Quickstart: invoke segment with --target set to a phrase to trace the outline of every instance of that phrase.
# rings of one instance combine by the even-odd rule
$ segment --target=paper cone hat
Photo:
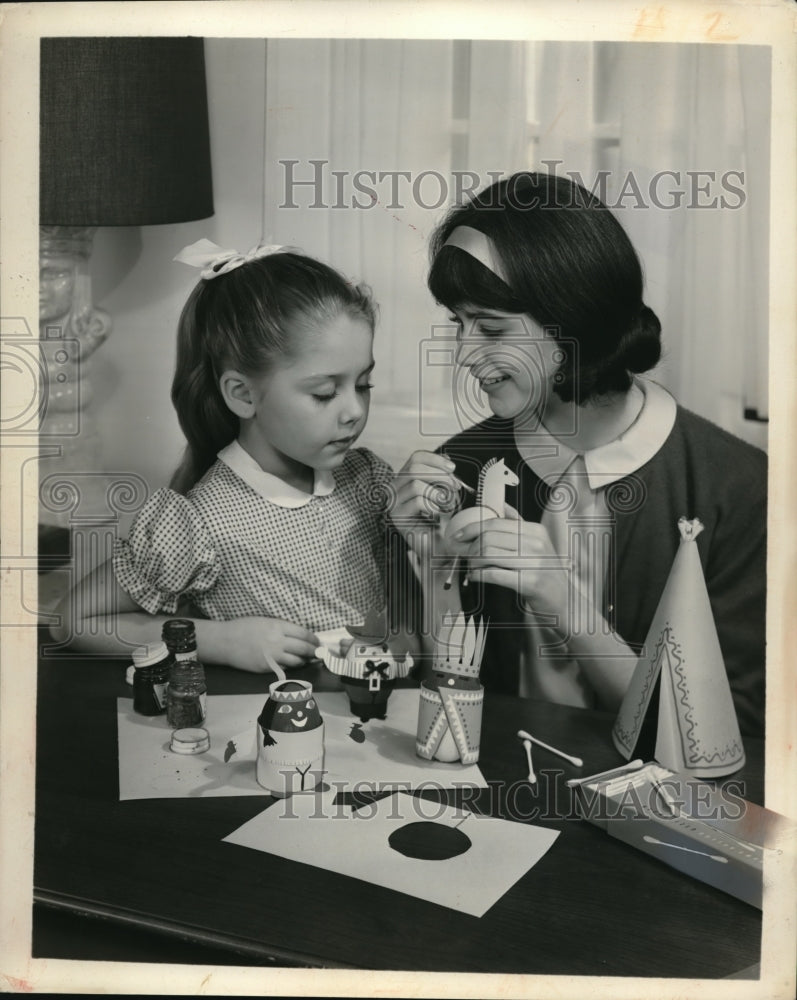
[[[715,778],[731,774],[745,764],[745,755],[695,539],[703,528],[700,521],[681,518],[677,524],[682,538],[646,639],[644,656],[640,658],[621,706],[612,733],[615,746],[625,759],[632,757],[657,681],[660,677],[655,758],[661,766],[697,777]]]
[[[461,610],[451,623],[442,622],[439,634],[436,638],[433,663],[435,671],[478,678],[486,639],[486,625],[482,622],[477,623],[475,618],[467,618]]]

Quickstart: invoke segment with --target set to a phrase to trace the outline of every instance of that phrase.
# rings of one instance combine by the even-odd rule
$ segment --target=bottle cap
[[[164,659],[168,656],[168,651],[164,642],[157,642],[136,648],[132,653],[133,665],[138,668],[150,666]]]
[[[194,622],[189,619],[170,619],[165,622],[162,629],[162,638],[174,651],[181,652],[196,650],[196,631]]]
[[[203,728],[183,728],[172,732],[170,747],[171,751],[180,754],[195,754],[202,753],[208,750],[210,746],[210,737],[208,731]]]

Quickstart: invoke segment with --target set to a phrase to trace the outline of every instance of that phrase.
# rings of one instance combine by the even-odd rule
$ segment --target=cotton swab
[[[659,781],[658,779],[653,778],[650,783],[655,789],[657,793],[665,803],[671,816],[677,817],[681,815],[680,810],[669,793]]]
[[[286,675],[284,671],[269,654],[264,651],[264,658],[267,666],[276,676],[278,681],[281,682],[286,680]]]
[[[533,785],[536,784],[537,779],[533,767],[531,751],[531,741],[527,739],[523,741],[523,742],[528,764],[528,775],[527,779],[529,783]]]
[[[471,494],[475,494],[476,490],[465,483],[457,477],[453,477],[455,483],[463,489]]]
[[[726,857],[695,850],[678,845],[661,841],[649,835],[646,835],[642,838],[648,843],[664,846],[674,849],[696,854],[703,856],[721,863],[729,863]]]
[[[592,775],[580,778],[569,779],[566,783],[569,787],[581,784],[594,782],[626,773],[638,770],[644,766],[644,762],[640,759],[635,759],[627,764]]]
[[[577,767],[582,767],[584,763],[582,759],[563,752],[532,736],[523,730],[519,730],[517,736],[522,740],[531,742],[566,760]]]

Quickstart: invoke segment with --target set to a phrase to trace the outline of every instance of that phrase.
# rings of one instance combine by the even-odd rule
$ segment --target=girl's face
[[[502,312],[465,304],[452,312],[451,320],[458,326],[456,362],[477,380],[494,414],[500,418],[509,419],[531,412],[544,413],[551,399],[551,382],[563,359],[563,354],[552,335],[548,334],[528,315]]]
[[[305,325],[293,331],[294,350],[291,355],[278,360],[266,375],[251,380],[255,405],[255,415],[242,430],[245,445],[264,470],[289,481],[302,478],[307,469],[329,470],[341,465],[347,452],[363,431],[368,417],[371,385],[369,379],[374,365],[371,326],[364,320],[341,313],[333,320]]]

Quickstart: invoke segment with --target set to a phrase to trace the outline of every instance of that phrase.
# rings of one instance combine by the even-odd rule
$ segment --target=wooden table
[[[725,977],[755,965],[760,959],[761,912],[636,851],[575,816],[565,778],[615,767],[621,762],[610,741],[612,715],[497,696],[486,695],[480,766],[490,786],[473,801],[478,811],[553,827],[561,832],[549,853],[480,919],[357,880],[223,842],[222,838],[264,809],[264,799],[256,796],[119,801],[115,698],[131,696],[120,662],[42,658],[39,665],[33,955],[37,957],[100,957],[76,953],[67,956],[57,928],[86,917],[103,918],[90,924],[111,941],[103,958],[138,960],[151,939],[153,961],[213,963],[216,955],[234,965],[266,964],[375,969],[662,977]],[[539,781],[536,796],[527,784],[524,754],[514,734],[521,727],[585,760],[582,773],[543,751],[534,752]],[[210,695],[265,692],[268,678],[220,668],[207,669]],[[734,776],[752,802],[763,802],[763,745],[747,739],[748,765]],[[293,675],[316,680],[311,667]]]

